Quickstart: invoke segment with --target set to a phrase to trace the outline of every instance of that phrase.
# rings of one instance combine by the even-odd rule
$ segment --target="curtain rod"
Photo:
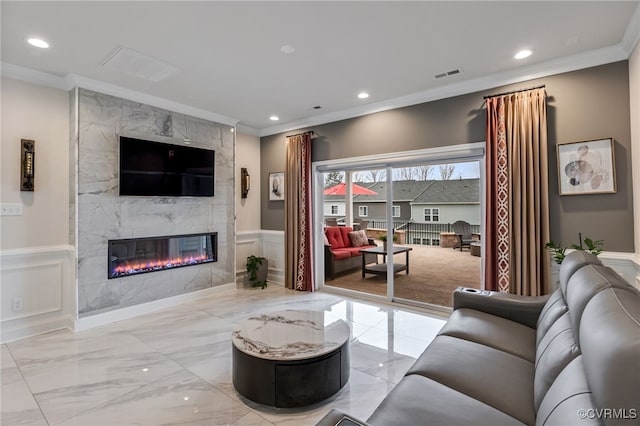
[[[297,134],[285,136],[288,138],[291,137],[300,136],[305,134],[309,134],[313,135],[314,133],[314,131],[309,131],[301,133]]]
[[[543,88],[545,88],[545,84],[538,86],[524,89],[516,90],[511,91],[492,95],[484,96],[485,100],[489,98],[507,95],[511,94],[525,91],[538,89]]]

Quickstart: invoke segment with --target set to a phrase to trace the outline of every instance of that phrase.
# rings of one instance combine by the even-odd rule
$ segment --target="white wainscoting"
[[[251,255],[261,256],[267,258],[269,267],[268,280],[270,284],[284,285],[284,231],[258,230],[255,231],[240,231],[236,233],[236,280],[237,284],[243,284],[247,282],[246,263],[246,258]]]
[[[76,290],[73,264],[75,252],[72,246],[53,246],[13,249],[0,251],[1,311],[1,325],[0,342],[5,343],[33,335],[65,328],[72,329],[76,314]],[[14,309],[14,302],[21,302],[22,308]]]

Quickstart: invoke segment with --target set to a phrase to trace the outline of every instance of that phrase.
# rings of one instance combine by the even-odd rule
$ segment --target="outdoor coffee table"
[[[374,248],[366,248],[359,251],[362,253],[362,278],[364,278],[366,273],[387,276],[387,267],[386,258],[387,252],[384,247],[379,246]],[[400,264],[394,263],[393,268],[394,274],[404,270],[408,276],[409,272],[409,253],[412,249],[412,247],[400,246],[393,245],[393,254],[406,253],[405,264]],[[364,253],[382,255],[383,257],[383,263],[379,263],[368,265],[367,266]]]
[[[350,328],[343,320],[325,317],[327,313],[320,311],[287,310],[256,315],[241,321],[238,329],[232,333],[232,344],[233,358],[232,377],[234,386],[239,393],[250,400],[261,404],[283,408],[301,407],[319,402],[335,394],[347,383],[350,373],[349,346]]]

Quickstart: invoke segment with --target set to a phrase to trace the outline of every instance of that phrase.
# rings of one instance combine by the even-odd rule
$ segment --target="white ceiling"
[[[25,74],[31,69],[82,82],[128,90],[185,106],[204,115],[211,113],[227,124],[238,122],[240,130],[263,135],[370,112],[529,79],[554,69],[561,70],[626,59],[637,40],[640,25],[638,1],[615,1],[411,2],[158,2],[154,1],[120,2],[21,2],[1,1],[2,68]],[[177,68],[178,72],[156,83],[101,65],[119,47],[131,49]],[[38,34],[52,45],[50,49],[40,50],[25,44],[26,37]],[[512,56],[523,47],[534,50],[533,56],[517,62]],[[463,70],[461,74],[435,80],[434,75],[454,69]],[[281,52],[282,45],[293,45],[295,52],[287,55]],[[372,95],[364,101],[355,96],[364,89]],[[277,124],[268,119],[273,113],[281,118]]]

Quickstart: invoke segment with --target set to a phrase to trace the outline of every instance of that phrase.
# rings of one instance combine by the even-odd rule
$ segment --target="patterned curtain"
[[[312,241],[311,170],[311,132],[299,135],[287,137],[287,152],[286,156],[285,185],[285,284],[287,288],[305,291],[314,291],[312,268]]]
[[[534,296],[546,294],[550,291],[550,260],[544,246],[549,239],[548,174],[546,106],[546,96],[543,88],[487,98],[487,178],[485,278],[485,289]]]

